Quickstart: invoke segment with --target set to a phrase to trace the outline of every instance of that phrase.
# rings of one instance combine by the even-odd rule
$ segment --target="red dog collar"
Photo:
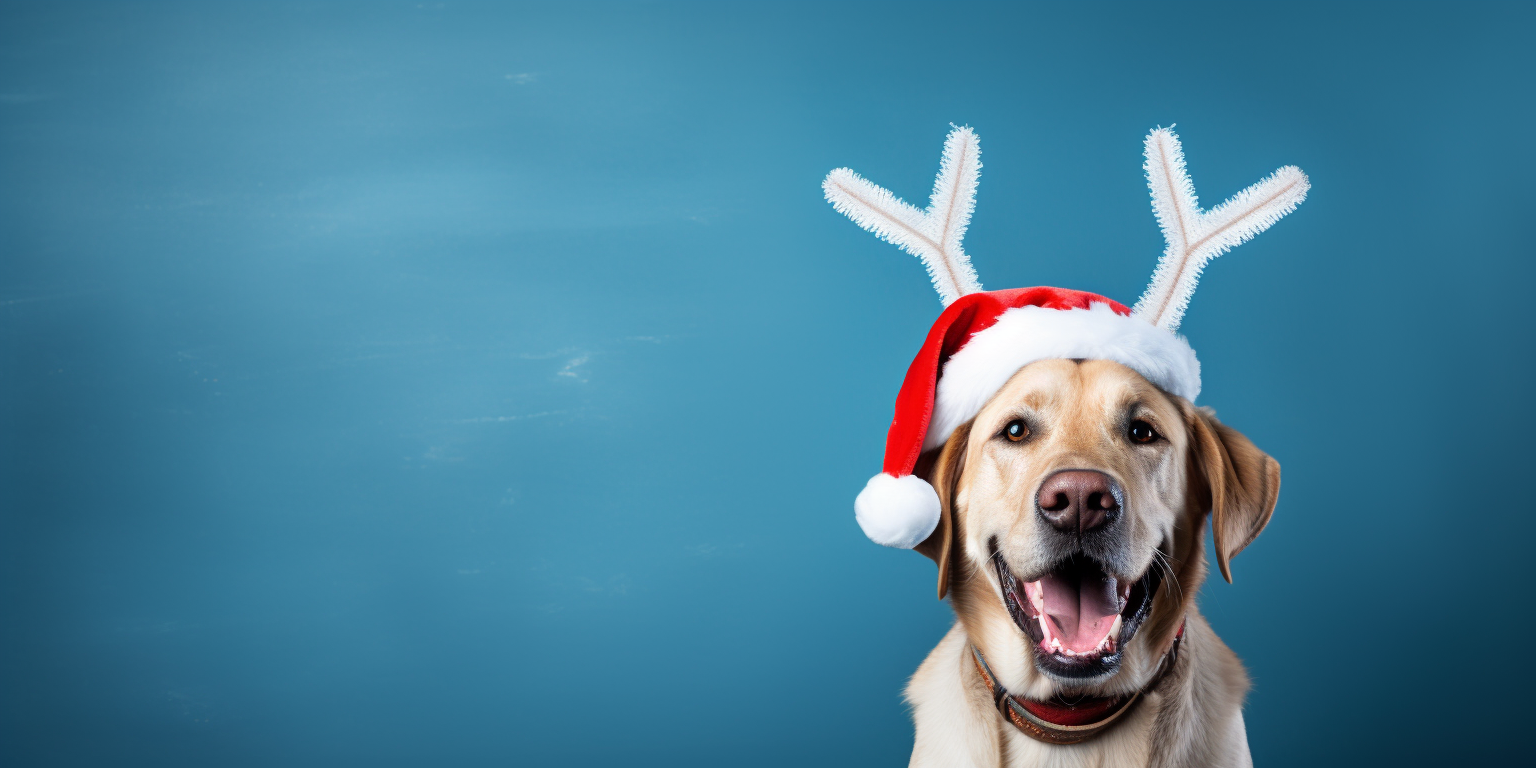
[[[1182,622],[1160,666],[1160,671],[1142,690],[1130,695],[1117,697],[1091,697],[1072,703],[1058,699],[1042,702],[1011,695],[991,671],[980,651],[972,644],[973,660],[1001,714],[1022,732],[1040,741],[1055,744],[1072,744],[1088,740],[1108,730],[1138,703],[1145,692],[1154,689],[1174,666],[1186,624]]]

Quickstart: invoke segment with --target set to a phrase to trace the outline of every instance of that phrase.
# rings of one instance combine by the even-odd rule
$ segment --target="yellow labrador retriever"
[[[1194,601],[1207,572],[1201,545],[1206,519],[1212,522],[1218,566],[1230,581],[1229,560],[1256,538],[1271,517],[1279,491],[1279,465],[1242,435],[1218,422],[1212,413],[1159,389],[1131,369],[1112,361],[1052,359],[1027,364],[965,425],[919,462],[919,471],[938,492],[942,505],[939,527],[918,549],[939,564],[938,595],[949,593],[958,620],[906,687],[916,726],[913,766],[1140,766],[1251,765],[1240,707],[1248,684],[1242,666],[1199,615]],[[1061,731],[1074,717],[1105,727],[1104,733]]]
[[[1178,326],[1207,261],[1267,228],[1304,201],[1310,183],[1300,169],[1288,165],[1208,211],[1200,210],[1176,134],[1162,127],[1146,136],[1144,171],[1168,248],[1134,309],[1095,294],[1052,287],[983,290],[961,245],[979,178],[980,141],[967,126],[949,134],[929,207],[920,211],[846,168],[831,171],[823,185],[828,201],[858,224],[923,259],[946,307],[913,361],[897,396],[882,466],[855,500],[855,516],[868,538],[886,546],[917,549],[938,563],[938,595],[949,596],[958,621],[912,677],[906,691],[916,724],[913,766],[1250,766],[1241,704],[1249,682],[1239,662],[1200,616],[1194,602],[1206,575],[1202,531],[1210,520],[1219,568],[1230,581],[1229,561],[1263,530],[1274,510],[1279,490],[1279,464],[1193,402],[1200,392],[1199,361]]]

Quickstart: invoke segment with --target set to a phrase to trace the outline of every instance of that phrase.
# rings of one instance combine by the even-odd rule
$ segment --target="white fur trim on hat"
[[[938,525],[940,513],[940,501],[935,491],[928,483],[913,475],[898,476],[882,473],[871,478],[857,497],[854,506],[857,521],[867,536],[876,543],[889,547],[912,549],[926,539]]]
[[[1047,359],[1100,359],[1118,362],[1134,370],[1165,391],[1193,401],[1200,391],[1199,362],[1186,339],[1135,317],[1119,315],[1107,304],[1095,303],[1088,309],[1062,310],[1031,306],[1008,309],[993,325],[975,334],[946,364],[938,383],[934,411],[924,445],[924,451],[942,446],[954,429],[974,417],[994,394],[1020,369],[1031,362]]]

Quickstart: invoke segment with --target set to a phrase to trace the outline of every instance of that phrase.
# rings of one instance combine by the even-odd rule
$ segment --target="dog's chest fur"
[[[1191,616],[1188,641],[1181,651],[1187,661],[1180,665],[1183,672],[1157,693],[1148,695],[1127,718],[1097,738],[1075,745],[1049,745],[1026,736],[1001,718],[970,660],[969,640],[958,622],[921,665],[905,690],[916,728],[911,766],[957,768],[1017,768],[1040,766],[1055,768],[1112,768],[1120,766],[1252,766],[1240,708],[1246,682],[1236,658],[1197,615]]]

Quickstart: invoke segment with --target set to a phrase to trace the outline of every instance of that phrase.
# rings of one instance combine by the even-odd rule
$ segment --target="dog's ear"
[[[1252,542],[1266,526],[1276,506],[1280,484],[1280,468],[1278,462],[1260,450],[1244,435],[1220,423],[1210,409],[1188,407],[1187,416],[1191,430],[1191,446],[1194,462],[1203,475],[1210,498],[1213,534],[1218,564],[1224,578],[1231,583],[1230,560]]]
[[[915,549],[936,562],[938,569],[937,593],[940,600],[947,594],[957,524],[955,504],[959,481],[963,470],[967,444],[972,422],[967,422],[955,429],[941,449],[936,449],[921,457],[914,473],[928,481],[938,494],[941,504],[940,521],[933,533]]]

